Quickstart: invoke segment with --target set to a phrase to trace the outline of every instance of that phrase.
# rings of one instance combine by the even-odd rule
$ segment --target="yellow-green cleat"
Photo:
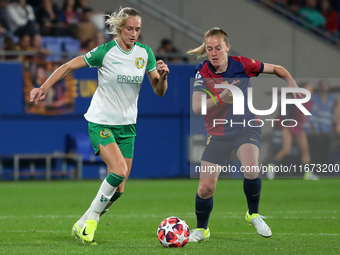
[[[78,222],[76,222],[73,227],[72,230],[72,236],[75,236],[75,238],[80,238],[82,227],[81,229],[78,225]]]
[[[266,217],[254,213],[250,215],[248,210],[245,216],[245,219],[256,228],[258,234],[259,234],[263,237],[269,238],[272,234],[271,230],[269,227],[262,219]]]
[[[304,176],[304,180],[313,180],[317,181],[319,180],[319,176],[318,176],[315,174],[311,172],[305,172]]]
[[[90,219],[86,220],[82,229],[81,228],[80,237],[81,239],[84,244],[89,244],[94,245],[98,244],[94,241],[94,234],[97,229],[97,221],[95,220],[88,220]]]
[[[210,236],[210,231],[208,227],[207,229],[201,228],[197,228],[190,231],[189,240],[189,242],[199,242],[207,240]]]

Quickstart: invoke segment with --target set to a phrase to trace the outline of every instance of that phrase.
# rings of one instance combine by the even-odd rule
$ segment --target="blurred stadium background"
[[[83,116],[87,109],[97,85],[97,69],[84,68],[76,71],[54,86],[45,102],[35,105],[29,103],[28,96],[32,87],[39,86],[53,70],[72,57],[85,53],[89,46],[82,42],[75,36],[60,36],[42,35],[41,48],[34,51],[15,47],[3,49],[9,35],[15,46],[19,41],[19,37],[10,33],[6,35],[0,24],[0,223],[1,254],[78,254],[82,253],[103,254],[288,254],[339,254],[339,204],[338,179],[323,179],[317,183],[298,179],[267,181],[264,177],[261,195],[261,214],[269,216],[267,222],[273,230],[273,237],[269,239],[260,238],[244,220],[246,206],[241,179],[220,179],[214,198],[215,202],[209,225],[212,232],[211,239],[203,244],[189,244],[183,249],[170,250],[161,247],[157,241],[156,230],[161,220],[172,215],[183,218],[193,229],[195,225],[194,198],[199,181],[190,179],[190,170],[198,163],[205,134],[204,125],[198,124],[201,116],[192,116],[190,106],[190,79],[194,77],[194,68],[198,61],[186,55],[186,51],[201,44],[205,31],[215,26],[221,27],[228,33],[232,48],[231,55],[239,55],[286,67],[299,82],[311,81],[316,88],[321,78],[327,78],[331,86],[330,94],[339,100],[340,76],[340,45],[338,37],[329,36],[325,29],[313,27],[290,9],[292,3],[304,5],[306,0],[237,0],[215,0],[211,1],[195,0],[126,0],[122,1],[88,0],[88,4],[93,10],[93,21],[98,29],[103,29],[103,14],[118,10],[119,6],[132,6],[141,12],[143,25],[141,34],[143,42],[151,47],[158,58],[165,59],[170,69],[169,88],[163,99],[154,95],[148,80],[144,79],[139,99],[139,110],[134,163],[124,197],[103,218],[96,238],[98,246],[85,246],[70,237],[71,227],[92,201],[101,181],[107,174],[106,168],[99,157],[94,156],[87,133],[87,123]],[[271,104],[270,89],[274,83],[283,86],[284,82],[263,75],[252,80],[255,97],[255,108],[268,109]],[[272,160],[273,154],[280,146],[280,135],[267,125],[263,129],[263,140],[260,163],[266,164]],[[340,162],[339,136],[335,131],[331,135],[329,164]],[[299,149],[295,145],[289,157],[289,163],[299,164]],[[158,50],[163,43],[170,42],[177,49],[168,54]],[[331,1],[336,12],[340,12],[340,1]],[[321,177],[338,177],[339,173],[324,173]],[[62,8],[63,0],[53,0],[55,6]],[[0,11],[10,1],[0,0]],[[301,177],[301,174],[280,175],[286,177]],[[39,5],[42,1],[26,0],[31,3]],[[240,174],[233,174],[226,177],[241,178]],[[336,117],[333,113],[332,122],[336,127]],[[82,181],[72,181],[68,179],[82,179]],[[232,164],[238,164],[234,158]]]
[[[192,1],[131,0],[121,1],[87,0],[88,4],[94,11],[93,20],[99,25],[103,13],[109,13],[118,10],[119,6],[132,6],[141,12],[143,24],[141,34],[143,43],[151,46],[157,57],[167,59],[171,72],[169,76],[169,90],[163,98],[158,98],[153,94],[148,79],[144,79],[139,101],[138,134],[135,147],[135,156],[131,178],[155,178],[188,177],[190,173],[190,158],[196,162],[200,152],[197,146],[201,146],[202,136],[192,138],[191,134],[201,133],[202,129],[190,131],[190,80],[194,75],[194,68],[198,61],[184,54],[186,51],[202,43],[204,32],[214,26],[219,26],[228,33],[232,47],[232,55],[240,55],[284,66],[300,81],[311,81],[316,86],[320,77],[330,78],[331,92],[338,98],[339,81],[340,51],[338,39],[328,37],[324,30],[312,28],[301,19],[271,1]],[[51,52],[42,58],[26,51],[1,51],[0,74],[1,79],[0,96],[0,178],[4,180],[39,178],[73,178],[96,179],[105,177],[106,173],[105,167],[99,158],[94,156],[87,135],[87,124],[83,116],[87,109],[96,87],[96,69],[85,68],[76,71],[57,86],[45,103],[36,106],[28,103],[28,95],[31,88],[40,84],[52,71],[69,58],[79,54],[83,47],[77,39],[67,36],[42,36],[42,46]],[[261,163],[267,163],[272,146],[271,128],[265,127],[263,131],[264,142],[261,157]],[[262,99],[254,105],[260,108],[269,106],[264,101],[270,102],[270,97],[266,96],[269,87],[257,85],[256,92]],[[177,52],[168,54],[156,52],[164,38],[169,40],[177,47]],[[333,158],[338,156],[337,144],[330,144],[334,150]],[[53,1],[61,9],[63,1]],[[340,4],[334,1],[335,8],[339,12]],[[18,41],[19,37],[13,36],[14,41]],[[5,54],[14,55],[14,60]],[[295,157],[300,152],[295,149]],[[31,60],[39,58],[37,62]]]

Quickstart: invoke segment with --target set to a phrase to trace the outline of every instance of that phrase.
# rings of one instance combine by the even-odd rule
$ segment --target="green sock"
[[[114,187],[118,187],[120,183],[124,181],[125,177],[122,177],[116,174],[112,173],[110,173],[106,178],[107,182],[112,186]]]
[[[100,215],[101,216],[107,212],[108,210],[112,205],[123,193],[115,192],[113,196],[111,197],[110,201],[109,201],[104,209]]]
[[[123,195],[123,191],[122,193],[117,192],[116,191],[112,197],[111,196],[110,202],[114,203],[119,197]]]

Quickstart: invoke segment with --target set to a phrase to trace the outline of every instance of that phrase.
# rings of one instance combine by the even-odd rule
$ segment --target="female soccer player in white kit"
[[[145,72],[146,72],[156,95],[162,97],[167,89],[167,77],[169,70],[162,60],[156,61],[153,53],[150,47],[137,42],[141,27],[141,16],[135,9],[126,7],[110,15],[106,22],[110,29],[109,33],[119,35],[112,41],[95,48],[83,56],[77,57],[58,68],[40,88],[34,88],[30,94],[30,100],[36,102],[44,99],[50,87],[65,76],[69,72],[86,66],[98,68],[98,87],[92,99],[90,107],[84,116],[89,123],[88,128],[92,145],[96,152],[106,164],[108,169],[108,176],[103,182],[96,196],[88,210],[74,225],[72,231],[84,243],[95,244],[94,237],[100,215],[106,212],[113,202],[121,196],[124,190],[124,185],[129,175],[132,163],[134,143],[136,134],[137,103],[139,93]]]

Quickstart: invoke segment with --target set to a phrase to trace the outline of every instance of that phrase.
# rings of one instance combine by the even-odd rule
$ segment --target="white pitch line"
[[[287,213],[290,214],[297,214],[302,215],[311,213],[312,214],[323,214],[323,216],[310,216],[306,217],[290,215],[288,217],[286,212],[272,212],[268,215],[263,215],[270,219],[281,219],[304,220],[311,220],[309,219],[318,220],[336,220],[340,218],[338,215],[337,211],[291,211]],[[194,212],[186,213],[167,213],[167,215],[163,214],[134,213],[130,214],[116,214],[116,210],[112,210],[112,214],[108,213],[105,217],[116,218],[160,218],[167,217],[170,215],[177,215],[183,218],[186,217],[195,217]],[[30,218],[48,218],[52,219],[59,218],[72,218],[76,219],[80,217],[80,213],[79,215],[24,215],[20,216],[16,215],[10,215],[0,216],[0,219],[16,219],[25,218],[23,219]],[[244,217],[244,213],[236,212],[238,213],[232,212],[214,212],[211,214],[221,218],[230,219],[236,219],[240,218],[240,219]],[[334,216],[330,215],[334,213]]]
[[[291,235],[308,236],[340,236],[340,234],[336,233],[309,233],[311,234],[305,233],[285,233],[275,232],[274,234],[273,232],[273,236],[278,235]],[[239,232],[212,232],[218,234],[239,235],[244,235],[242,234],[251,235],[257,235],[257,233]]]
[[[33,230],[0,230],[0,232],[11,233],[34,233],[32,232],[37,233],[70,233],[70,231],[61,231],[45,230],[37,230],[31,229]]]
[[[0,219],[4,219],[17,218],[78,218],[81,216],[77,215],[24,215],[20,216],[9,215],[5,216],[0,216]]]
[[[340,236],[340,234],[336,233],[294,233],[276,232],[272,235],[274,236],[287,235],[308,236]],[[0,232],[9,233],[29,233],[33,232],[38,233],[67,233],[71,231],[62,231],[42,230],[0,230]],[[257,233],[253,232],[254,233],[244,232],[215,232],[214,230],[213,234],[232,235],[257,235]],[[120,230],[114,232],[118,233],[127,234],[136,232],[135,230],[129,231],[118,231]],[[141,231],[139,232],[144,233],[149,233],[151,232]],[[108,231],[102,230],[101,232],[110,232]]]

